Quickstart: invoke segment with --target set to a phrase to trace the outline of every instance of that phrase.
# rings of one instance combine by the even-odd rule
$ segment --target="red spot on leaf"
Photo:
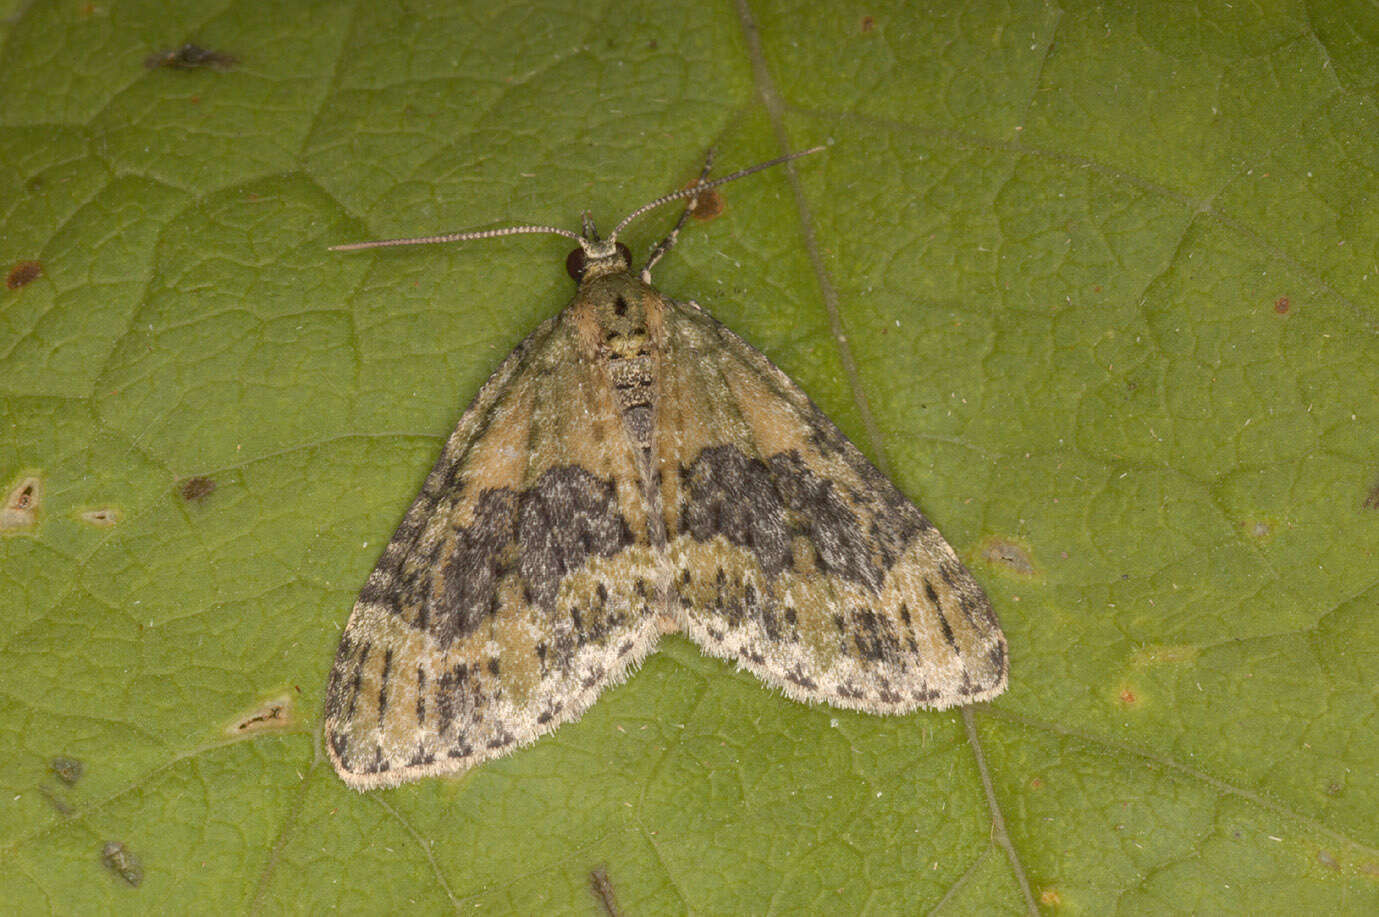
[[[725,201],[715,188],[698,195],[691,199],[691,215],[696,221],[706,222],[715,218],[725,210]],[[691,182],[684,187],[688,188],[693,187],[695,183]]]
[[[37,279],[43,272],[43,267],[40,261],[33,260],[19,261],[12,267],[7,276],[6,284],[8,289],[15,290],[27,285]]]

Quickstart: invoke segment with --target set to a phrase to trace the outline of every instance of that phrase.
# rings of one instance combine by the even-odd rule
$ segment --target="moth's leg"
[[[651,285],[651,269],[675,244],[679,231],[684,226],[697,203],[697,195],[687,199],[687,204],[679,219],[669,234],[653,248],[644,267],[641,272],[641,278],[644,283]],[[716,152],[714,148],[710,148],[706,155],[706,161],[696,183],[702,183],[708,178]]]

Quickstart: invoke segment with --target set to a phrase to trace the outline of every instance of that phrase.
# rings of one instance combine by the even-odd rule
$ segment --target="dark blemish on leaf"
[[[1290,302],[1289,298],[1285,296],[1281,296],[1274,301],[1274,312],[1281,315],[1286,314],[1290,311]]]
[[[1129,687],[1123,687],[1119,694],[1118,699],[1121,704],[1127,707],[1135,706],[1140,701],[1133,689]]]
[[[980,549],[980,558],[995,567],[1022,577],[1034,577],[1038,575],[1038,571],[1033,562],[1031,550],[1025,545],[1015,540],[997,536],[993,536],[984,540]]]
[[[875,28],[875,21],[873,17],[869,15],[864,15],[860,21],[860,29],[861,33],[866,34],[872,32]]]
[[[132,887],[138,887],[143,880],[144,872],[140,859],[121,842],[117,841],[108,841],[103,846],[101,853],[101,858],[106,867],[121,878]]]
[[[1379,482],[1376,482],[1371,488],[1362,504],[1365,509],[1379,509]]]
[[[229,54],[206,49],[190,42],[178,48],[158,52],[146,58],[145,65],[147,69],[157,69],[161,68],[183,70],[207,69],[228,70],[238,63],[237,59]]]
[[[1056,889],[1050,888],[1044,888],[1040,894],[1040,903],[1045,907],[1049,909],[1055,909],[1061,906],[1062,901],[1060,893]]]
[[[182,498],[188,502],[200,502],[215,491],[217,485],[213,479],[201,476],[195,476],[188,479],[180,485],[179,492]]]
[[[56,777],[69,786],[76,784],[84,772],[84,763],[78,759],[66,756],[55,756],[50,763],[50,768]]]
[[[621,917],[622,913],[616,902],[613,888],[605,867],[600,866],[592,870],[590,876],[591,890],[608,917]]]
[[[30,529],[36,525],[39,512],[42,508],[43,480],[36,476],[27,476],[19,481],[10,491],[0,512],[0,534],[17,532]]]
[[[90,525],[100,528],[112,528],[122,520],[122,511],[115,507],[100,507],[95,509],[84,511],[78,516],[82,521]]]
[[[36,260],[24,260],[14,264],[8,273],[6,284],[8,289],[17,290],[33,282],[43,273],[43,266],[41,262]]]

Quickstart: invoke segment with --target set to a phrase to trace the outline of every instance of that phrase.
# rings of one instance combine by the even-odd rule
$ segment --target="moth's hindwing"
[[[583,361],[567,312],[542,324],[500,366],[469,407],[359,596],[341,641],[329,679],[324,728],[327,751],[344,781],[361,790],[465,769],[511,750],[578,716],[604,688],[652,650],[659,635],[654,581],[661,563],[647,544],[645,502],[610,393]]]
[[[665,350],[659,407],[658,444],[676,614],[683,629],[708,652],[731,660],[793,698],[880,713],[899,713],[919,707],[941,708],[988,699],[1004,691],[1007,677],[1007,647],[988,598],[934,526],[891,484],[785,374],[749,344],[694,305],[665,300]]]

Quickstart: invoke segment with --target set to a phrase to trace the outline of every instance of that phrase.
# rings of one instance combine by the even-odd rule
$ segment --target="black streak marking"
[[[424,668],[417,666],[417,685],[416,692],[417,696],[416,705],[416,713],[418,725],[424,725],[426,717],[426,676]]]
[[[927,578],[923,581],[926,595],[932,604],[938,617],[943,636],[955,655],[961,656],[961,652],[948,619],[940,603],[938,595],[931,582]]]
[[[378,720],[381,725],[385,717],[388,705],[388,688],[393,655],[393,650],[390,648],[385,651],[383,668],[380,678],[378,705]]]

